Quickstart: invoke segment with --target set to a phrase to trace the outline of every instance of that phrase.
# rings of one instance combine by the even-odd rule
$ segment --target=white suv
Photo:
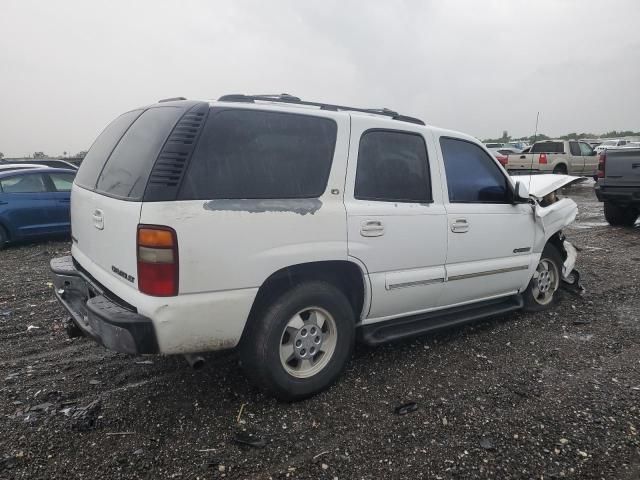
[[[348,363],[356,337],[371,345],[522,308],[536,311],[551,306],[561,281],[572,277],[576,253],[559,230],[574,220],[578,208],[571,199],[557,199],[552,192],[575,177],[548,175],[514,182],[490,153],[471,136],[427,126],[422,121],[387,110],[369,110],[303,101],[290,95],[266,96],[230,95],[214,103],[172,99],[125,113],[110,124],[96,140],[81,165],[71,191],[72,256],[51,260],[57,297],[72,315],[72,333],[80,331],[110,349],[131,354],[184,354],[193,361],[195,353],[238,347],[244,369],[255,383],[282,400],[305,398],[329,386]],[[530,197],[526,183],[539,193]]]

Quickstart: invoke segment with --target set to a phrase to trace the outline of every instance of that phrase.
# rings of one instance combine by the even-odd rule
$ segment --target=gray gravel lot
[[[538,314],[518,313],[425,337],[374,348],[360,346],[339,384],[315,398],[295,404],[281,404],[252,389],[242,375],[234,353],[208,355],[206,369],[193,373],[179,356],[134,358],[110,352],[84,339],[68,339],[62,327],[63,311],[53,299],[48,274],[48,260],[69,251],[65,241],[15,246],[0,252],[2,279],[0,283],[0,478],[50,479],[101,478],[239,478],[366,479],[397,478],[464,479],[475,478],[567,478],[640,479],[640,228],[613,228],[604,223],[601,205],[595,199],[592,182],[570,188],[566,193],[580,203],[579,221],[565,232],[580,249],[578,264],[587,292],[582,298],[567,292],[555,310]],[[238,445],[233,438],[243,429],[268,442],[263,449]],[[394,407],[413,400],[419,409],[404,416],[395,415]]]

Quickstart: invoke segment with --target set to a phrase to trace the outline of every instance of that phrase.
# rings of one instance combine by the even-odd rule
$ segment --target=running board
[[[477,320],[518,310],[522,308],[524,304],[521,294],[509,297],[497,299],[448,309],[400,318],[385,321],[361,326],[359,334],[362,342],[369,345],[376,345],[408,337],[421,335],[445,328],[457,326]]]

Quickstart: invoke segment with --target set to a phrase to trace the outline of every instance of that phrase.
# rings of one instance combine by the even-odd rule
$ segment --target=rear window
[[[148,177],[162,147],[175,124],[183,112],[182,108],[172,107],[156,107],[145,111],[126,132],[113,151],[98,179],[96,190],[101,193],[116,197],[132,200],[140,200],[143,195]]]
[[[326,188],[335,146],[337,130],[337,124],[329,119],[305,115],[238,109],[211,112],[192,158],[182,186],[180,199],[255,199],[308,198],[321,196]]]
[[[42,174],[27,174],[18,176],[0,179],[0,190],[5,193],[37,193],[46,192],[47,190],[46,184]]]
[[[563,142],[541,142],[533,145],[531,149],[531,153],[564,153],[564,146]]]
[[[94,189],[96,185],[98,176],[111,153],[118,142],[124,133],[141,113],[141,110],[135,110],[126,113],[117,118],[109,124],[97,138],[84,158],[78,171],[75,181],[76,184],[85,188]]]

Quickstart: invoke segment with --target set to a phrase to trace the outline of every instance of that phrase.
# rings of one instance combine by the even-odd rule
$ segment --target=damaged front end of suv
[[[583,182],[586,178],[566,175],[548,174],[541,175],[518,176],[518,180],[528,187],[537,226],[535,235],[534,246],[535,251],[541,251],[547,243],[552,243],[558,250],[562,256],[563,262],[561,276],[561,284],[564,288],[581,294],[585,290],[580,283],[580,273],[574,268],[577,257],[577,248],[567,240],[562,230],[575,221],[578,211],[576,202],[559,194],[560,190],[573,184]]]

